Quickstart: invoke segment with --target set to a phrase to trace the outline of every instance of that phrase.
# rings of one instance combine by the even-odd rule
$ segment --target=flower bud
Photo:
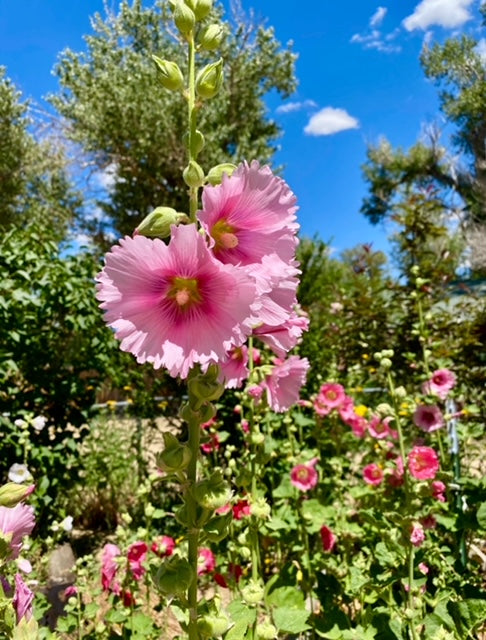
[[[158,207],[148,215],[135,230],[134,235],[141,235],[152,238],[165,238],[170,236],[171,232],[171,225],[177,225],[181,223],[189,222],[189,218],[186,214],[177,212],[173,209],[169,207]]]
[[[188,388],[190,396],[190,400],[195,399],[197,404],[203,402],[210,402],[214,400],[218,400],[222,394],[225,388],[223,383],[218,382],[217,377],[218,368],[216,366],[216,377],[214,376],[214,367],[209,367],[205,374],[197,373],[193,376],[189,375],[188,380]]]
[[[173,17],[175,24],[180,33],[184,35],[189,34],[193,29],[195,25],[196,18],[194,13],[187,5],[180,1],[175,5]]]
[[[204,533],[207,539],[211,542],[218,542],[226,537],[229,532],[229,527],[232,520],[232,513],[231,510],[228,514],[213,516],[204,526]]]
[[[30,495],[35,490],[35,485],[24,485],[13,482],[10,482],[0,487],[0,506],[3,506],[11,508],[16,506],[20,502]]]
[[[210,169],[207,175],[206,179],[212,186],[217,185],[221,183],[224,174],[231,176],[233,172],[236,168],[236,165],[229,163],[222,163]]]
[[[197,20],[201,20],[205,18],[210,12],[212,8],[212,0],[194,0],[194,12]]]
[[[256,517],[262,519],[266,519],[270,517],[271,510],[270,506],[263,497],[260,497],[251,503],[251,514]]]
[[[206,638],[214,638],[223,635],[227,630],[230,624],[230,620],[224,613],[219,612],[216,614],[208,614],[198,619],[197,626],[198,631],[201,637]]]
[[[222,41],[224,32],[222,26],[219,24],[209,24],[203,31],[200,36],[199,41],[200,46],[204,49],[210,51],[217,49],[220,45]]]
[[[277,630],[275,626],[268,621],[263,621],[258,623],[256,627],[256,636],[257,640],[272,640],[278,637],[277,634]]]
[[[203,99],[209,99],[213,97],[217,94],[221,87],[223,79],[223,61],[221,57],[217,62],[209,64],[202,69],[198,74],[196,80],[196,92],[199,97]]]
[[[262,585],[256,581],[250,580],[246,586],[242,588],[241,594],[244,601],[248,604],[256,604],[260,603],[263,599],[264,595],[264,589]]]
[[[180,90],[184,84],[184,79],[181,71],[178,65],[174,62],[165,60],[158,57],[152,54],[152,58],[156,65],[159,72],[158,77],[163,87],[169,90],[176,91]]]
[[[168,473],[175,473],[184,470],[188,465],[192,457],[192,453],[189,447],[180,443],[174,435],[169,432],[163,432],[164,444],[164,450],[156,456],[156,465],[162,470]]]
[[[386,358],[382,358],[380,362],[380,366],[384,369],[390,369],[392,366],[392,362],[389,358],[385,357]]]
[[[205,141],[203,134],[198,130],[196,130],[194,135],[191,140],[190,149],[193,155],[193,156],[197,156],[204,147]],[[183,141],[185,146],[189,148],[189,136],[186,132],[183,136]]]
[[[395,388],[393,393],[394,397],[403,399],[404,398],[407,396],[407,392],[404,386],[399,386]]]
[[[204,173],[201,167],[198,163],[193,160],[190,160],[188,165],[185,168],[183,172],[183,178],[186,184],[190,187],[196,188],[202,186],[204,182]]]
[[[232,494],[230,486],[226,483],[220,470],[216,470],[209,478],[197,482],[193,490],[193,494],[196,501],[202,506],[208,509],[214,510],[223,506],[231,500]]]
[[[155,584],[159,591],[166,595],[177,595],[185,593],[195,577],[194,571],[189,563],[186,559],[174,555],[164,562],[160,568],[153,573],[152,577]]]

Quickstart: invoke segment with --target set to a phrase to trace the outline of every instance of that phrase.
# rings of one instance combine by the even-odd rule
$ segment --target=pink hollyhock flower
[[[437,405],[418,405],[413,415],[413,421],[419,428],[428,433],[438,430],[444,426],[444,421],[442,413]]]
[[[198,218],[210,238],[210,245],[216,257],[222,262],[237,265],[245,265],[262,262],[264,257],[275,253],[287,263],[293,258],[296,245],[296,198],[282,179],[273,175],[269,167],[260,167],[259,162],[253,161],[250,165],[246,163],[240,164],[230,177],[224,175],[221,184],[216,186],[207,186],[203,189],[202,198],[203,210],[198,212]]]
[[[239,388],[249,375],[248,362],[248,348],[244,345],[233,348],[228,355],[228,359],[224,362],[220,363],[220,378],[224,383],[226,388]]]
[[[437,525],[437,521],[434,515],[430,514],[420,519],[420,521],[424,529],[434,529]]]
[[[215,510],[215,513],[219,515],[223,515],[229,512],[232,508],[230,504],[229,503],[220,507]]]
[[[209,438],[208,442],[203,442],[200,446],[202,451],[207,454],[217,450],[220,448],[220,442],[218,433],[214,432],[208,434]]]
[[[425,575],[427,575],[429,572],[429,567],[423,562],[422,562],[418,564],[418,566],[419,570]]]
[[[20,574],[15,574],[15,590],[12,603],[16,612],[17,624],[24,618],[28,622],[32,616],[33,612],[32,605],[34,594],[27,586],[24,582]]]
[[[354,417],[350,417],[346,422],[347,425],[350,426],[353,433],[356,437],[361,438],[365,436],[368,429],[368,424],[367,420],[363,417],[356,414],[354,414]]]
[[[394,459],[395,468],[393,469],[388,477],[388,483],[392,486],[396,488],[402,486],[404,482],[404,467],[402,458],[399,456]]]
[[[344,423],[349,424],[349,421],[355,419],[357,414],[355,413],[354,400],[349,396],[345,395],[344,399],[341,405],[337,407],[338,412],[340,416]]]
[[[291,478],[291,482],[298,490],[305,492],[315,487],[318,481],[318,474],[315,468],[319,458],[313,458],[313,459],[304,464],[300,464],[293,467],[290,473]]]
[[[164,536],[159,537],[155,539],[151,546],[151,550],[159,557],[167,557],[172,555],[175,548],[175,542],[173,538],[169,536]]]
[[[31,573],[33,569],[31,564],[29,560],[22,558],[18,557],[16,561],[17,566],[19,570],[26,574],[30,574]]]
[[[333,549],[337,541],[337,539],[335,535],[330,528],[325,525],[323,525],[320,530],[320,534],[324,552],[331,552]]]
[[[251,507],[249,502],[245,499],[239,501],[232,507],[232,511],[234,519],[239,520],[243,518],[251,515]]]
[[[267,399],[269,406],[276,412],[283,412],[287,410],[298,401],[301,387],[305,384],[307,372],[310,366],[307,358],[301,358],[297,356],[290,356],[287,360],[283,361],[276,359],[271,374],[267,376],[261,385],[266,391]]]
[[[280,358],[284,358],[286,353],[292,349],[298,344],[303,332],[307,331],[309,327],[309,320],[305,317],[299,316],[293,311],[288,319],[282,324],[278,326],[273,326],[266,324],[262,324],[253,330],[253,334],[263,342]]]
[[[139,580],[144,574],[146,570],[143,564],[147,556],[148,551],[148,547],[146,543],[142,541],[136,541],[129,546],[127,553],[128,566],[135,580]]]
[[[9,546],[10,546],[10,559],[14,559],[18,557],[22,544],[23,537],[31,533],[35,525],[34,511],[32,507],[19,502],[15,507],[10,507],[0,506],[0,532],[5,536],[11,535]]]
[[[74,585],[69,585],[64,591],[64,599],[66,599],[66,600],[71,597],[76,596],[78,592],[78,588]]]
[[[251,397],[258,402],[261,398],[263,394],[265,389],[260,385],[250,385],[252,386],[247,387],[246,391],[250,397]]]
[[[202,547],[199,549],[198,560],[197,575],[202,575],[214,571],[216,564],[215,557],[213,553],[209,548]]]
[[[126,237],[107,254],[105,267],[97,277],[97,297],[103,303],[99,306],[105,310],[105,321],[114,331],[122,350],[133,353],[139,363],[151,362],[155,368],[165,367],[171,375],[185,378],[193,365],[199,363],[204,366],[212,362],[225,361],[229,350],[242,344],[252,329],[243,324],[251,314],[251,306],[255,301],[256,291],[254,281],[243,270],[230,265],[224,265],[213,257],[205,241],[194,225],[173,227],[170,244],[138,235],[133,238]]]
[[[415,478],[421,480],[433,479],[435,476],[439,468],[439,462],[437,454],[434,449],[426,446],[414,446],[408,457],[408,467],[411,475]]]
[[[334,409],[336,409],[344,403],[346,395],[342,385],[335,383],[324,383],[321,387],[313,405],[317,414],[322,416],[327,415]]]
[[[422,545],[425,539],[425,535],[423,526],[419,523],[413,523],[410,535],[410,541],[414,546],[419,547]]]
[[[425,382],[422,388],[424,393],[435,395],[444,400],[450,390],[456,385],[456,377],[454,373],[448,369],[440,369],[433,372],[431,379]]]
[[[126,589],[124,589],[121,594],[123,603],[125,607],[129,608],[133,607],[136,603],[135,598],[133,594],[130,590]]]
[[[446,489],[446,485],[441,481],[434,481],[431,483],[432,495],[436,500],[437,500],[441,502],[445,502],[446,500],[444,493]]]
[[[241,428],[244,433],[249,433],[250,429],[250,426],[248,420],[244,419],[243,419],[240,424]]]
[[[363,478],[367,484],[375,486],[380,485],[384,478],[384,471],[379,465],[375,463],[371,463],[363,469]]]
[[[103,590],[107,591],[111,591],[119,595],[121,592],[121,584],[115,580],[118,569],[118,564],[116,560],[121,554],[119,547],[115,544],[107,543],[103,548],[101,560],[101,581]]]
[[[367,425],[369,434],[377,439],[383,439],[391,435],[391,430],[389,424],[392,419],[393,418],[389,417],[382,419],[378,416],[373,416]]]

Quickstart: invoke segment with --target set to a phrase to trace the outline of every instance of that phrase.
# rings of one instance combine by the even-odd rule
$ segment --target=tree
[[[184,96],[160,88],[151,54],[177,62],[182,70],[186,69],[185,50],[170,27],[170,13],[165,2],[161,0],[146,9],[140,0],[122,1],[118,15],[108,12],[104,19],[97,13],[92,20],[94,34],[86,37],[87,49],[86,53],[63,52],[56,69],[62,90],[50,100],[66,121],[68,137],[80,145],[98,171],[110,170],[113,178],[108,199],[100,204],[107,217],[104,224],[93,224],[91,229],[102,243],[107,227],[119,234],[131,233],[136,225],[156,206],[165,205],[184,211],[186,207],[186,195],[180,176],[186,163],[185,148],[179,136],[186,128],[187,111]],[[284,98],[295,90],[294,66],[295,56],[289,48],[281,49],[272,29],[258,26],[238,15],[231,30],[226,22],[225,38],[220,51],[225,63],[225,79],[223,91],[200,110],[200,127],[206,134],[205,146],[198,160],[206,170],[222,162],[238,162],[245,158],[267,162],[271,159],[280,130],[276,123],[268,117],[263,99],[268,92],[277,90]],[[216,59],[215,52],[199,54],[201,66]]]

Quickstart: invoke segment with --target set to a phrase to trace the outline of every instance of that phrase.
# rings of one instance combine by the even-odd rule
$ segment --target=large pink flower
[[[228,359],[220,365],[220,376],[226,387],[227,388],[239,388],[249,375],[248,362],[248,346],[242,345],[231,350],[228,355]]]
[[[230,178],[224,174],[221,185],[204,187],[202,196],[203,210],[198,212],[198,218],[211,239],[211,247],[216,257],[223,262],[238,265],[245,265],[262,262],[263,257],[276,253],[283,261],[288,262],[293,258],[297,241],[295,236],[298,226],[295,221],[296,199],[286,183],[280,178],[273,175],[269,167],[261,167],[257,161],[253,161],[249,166],[246,162],[239,165]]]
[[[424,383],[423,388],[424,393],[429,393],[435,395],[444,400],[448,393],[456,384],[456,377],[454,373],[448,369],[440,369],[435,371],[430,379]]]
[[[265,380],[261,383],[261,387],[265,389],[268,403],[271,408],[276,412],[283,412],[287,410],[299,400],[300,389],[305,382],[308,369],[310,365],[307,358],[301,358],[297,356],[290,356],[287,360],[283,361],[277,359],[270,375],[266,376]]]
[[[421,480],[431,479],[435,478],[436,474],[439,469],[439,462],[437,454],[431,447],[423,446],[415,446],[408,455],[408,467],[411,475],[415,478]]]
[[[33,603],[34,594],[27,586],[24,582],[20,574],[15,574],[15,590],[12,603],[16,613],[17,622],[18,624],[23,617],[27,621],[29,621],[33,613],[32,601]]]
[[[117,545],[109,543],[107,543],[103,549],[101,561],[101,576],[102,588],[107,591],[112,591],[119,595],[121,592],[121,584],[115,580],[118,569],[118,565],[116,558],[121,555],[121,551]]]
[[[121,349],[133,353],[139,362],[151,362],[155,368],[164,367],[174,376],[187,377],[189,370],[196,363],[205,364],[225,360],[229,348],[242,345],[252,328],[242,325],[250,314],[250,307],[255,301],[256,290],[252,278],[241,269],[223,264],[214,258],[195,225],[172,227],[172,237],[168,246],[160,240],[137,235],[133,238],[126,237],[106,255],[106,265],[98,277],[98,299],[102,301],[101,308],[105,310],[105,320],[121,343]]]
[[[10,508],[8,507],[0,506],[0,532],[5,535],[11,534],[10,547],[11,553],[9,558],[17,558],[20,552],[23,537],[31,533],[35,525],[34,511],[32,507],[19,502],[15,507]]]
[[[148,551],[148,545],[142,541],[136,541],[129,546],[127,554],[128,565],[133,576],[138,581],[143,576],[146,571],[146,569],[143,563],[146,559]]]
[[[304,464],[300,464],[293,467],[290,474],[291,478],[291,482],[295,487],[304,492],[305,492],[315,487],[318,481],[318,474],[315,468],[319,458],[313,458],[313,459]]]
[[[444,426],[444,421],[442,413],[437,405],[418,405],[413,415],[413,421],[419,428],[428,433],[438,430]]]

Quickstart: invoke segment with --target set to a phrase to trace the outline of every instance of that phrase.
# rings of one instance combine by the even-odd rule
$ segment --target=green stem
[[[253,437],[255,433],[254,404],[253,398],[250,399],[247,417],[249,426],[250,444],[250,461],[251,483],[251,499],[253,503],[258,499],[258,486],[257,479],[258,475],[257,462],[256,464],[257,455],[256,446]],[[259,548],[258,531],[255,517],[251,515],[250,534],[251,560],[252,572],[252,579],[256,581],[259,576]],[[248,365],[250,378],[254,368],[253,349],[253,340],[250,336],[248,344]]]
[[[187,595],[189,615],[188,634],[189,640],[198,640],[199,636],[197,626],[198,583],[197,579],[198,549],[200,529],[193,526],[189,529],[187,537],[188,541],[188,560],[193,570],[193,580],[189,586]],[[185,494],[185,503],[187,507],[189,522],[196,522],[197,505],[192,490],[197,480],[197,467],[200,443],[200,422],[196,418],[188,423],[189,430],[188,445],[192,453],[190,462],[187,468],[187,486]]]
[[[195,148],[196,144],[197,116],[197,112],[195,96],[195,46],[193,32],[188,37],[189,52],[188,59],[188,121],[189,125],[188,146],[188,155],[189,161],[196,160]],[[197,221],[196,214],[198,207],[198,187],[189,187],[189,215],[191,222],[195,223]]]

